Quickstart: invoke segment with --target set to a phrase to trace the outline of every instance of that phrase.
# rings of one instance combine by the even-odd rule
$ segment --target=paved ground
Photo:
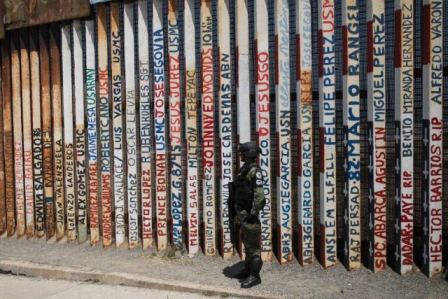
[[[181,293],[170,291],[164,291],[158,290],[119,286],[113,286],[69,281],[53,280],[46,280],[19,276],[7,275],[0,275],[0,299],[57,299],[61,298],[68,299],[117,299],[126,298],[139,299],[156,298],[175,299],[216,298],[218,297],[207,297],[196,294]]]
[[[85,268],[106,272],[120,272],[165,280],[174,280],[208,286],[212,286],[239,291],[239,282],[227,276],[240,266],[236,257],[229,261],[225,261],[218,257],[205,257],[201,255],[194,258],[190,258],[186,256],[170,254],[159,254],[153,251],[144,252],[140,249],[133,250],[112,248],[104,250],[101,246],[92,247],[87,244],[49,244],[42,240],[18,240],[13,238],[0,240],[0,261],[10,259],[50,265]],[[323,270],[317,262],[308,267],[303,268],[295,261],[285,266],[281,266],[275,261],[264,265],[262,273],[263,284],[254,288],[250,291],[250,295],[295,298],[399,298],[446,298],[448,291],[448,283],[439,277],[429,280],[417,270],[403,277],[390,270],[375,274],[364,268],[357,271],[348,272],[340,265],[328,270]]]

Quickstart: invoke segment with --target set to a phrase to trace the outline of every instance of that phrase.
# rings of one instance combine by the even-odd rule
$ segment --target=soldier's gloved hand
[[[253,207],[250,212],[250,215],[254,217],[258,216],[257,215],[257,213],[254,209]]]
[[[245,221],[249,215],[248,214],[246,210],[242,210],[239,215],[239,217],[241,221],[241,222],[245,222]]]

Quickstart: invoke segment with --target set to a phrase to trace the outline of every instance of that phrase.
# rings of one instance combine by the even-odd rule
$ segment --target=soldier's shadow
[[[241,261],[231,266],[228,266],[224,268],[222,272],[225,276],[229,278],[236,279],[236,277],[234,277],[244,269],[244,261]]]

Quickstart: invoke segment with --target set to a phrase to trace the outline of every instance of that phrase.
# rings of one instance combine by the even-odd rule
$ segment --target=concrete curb
[[[248,298],[282,298],[268,294],[262,295],[255,295],[249,291],[216,287],[197,284],[183,281],[169,280],[164,280],[155,278],[151,278],[139,275],[117,272],[106,272],[94,270],[87,268],[80,268],[61,266],[55,266],[24,261],[10,260],[2,260],[0,263],[0,272],[10,273],[16,275],[23,275],[31,277],[36,277],[48,279],[53,279],[96,283],[153,289],[181,292],[195,293],[208,296],[222,296],[226,297],[230,296]]]

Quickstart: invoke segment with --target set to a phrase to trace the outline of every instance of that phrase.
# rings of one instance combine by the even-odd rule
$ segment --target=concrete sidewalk
[[[328,270],[322,269],[317,262],[308,267],[302,267],[295,261],[285,266],[280,266],[276,261],[265,263],[262,273],[263,284],[249,290],[240,289],[238,281],[228,277],[240,266],[237,256],[227,262],[218,257],[205,257],[201,255],[194,258],[171,254],[160,254],[154,251],[147,251],[109,248],[104,250],[101,246],[92,247],[88,244],[61,244],[57,243],[49,244],[43,240],[19,240],[12,238],[0,240],[0,272],[18,274],[44,278],[99,282],[105,284],[130,286],[191,293],[214,296],[254,298],[344,298],[352,297],[375,298],[444,298],[448,291],[448,283],[440,278],[428,279],[418,271],[402,277],[391,270],[375,274],[364,268],[357,271],[348,272],[340,265]]]

